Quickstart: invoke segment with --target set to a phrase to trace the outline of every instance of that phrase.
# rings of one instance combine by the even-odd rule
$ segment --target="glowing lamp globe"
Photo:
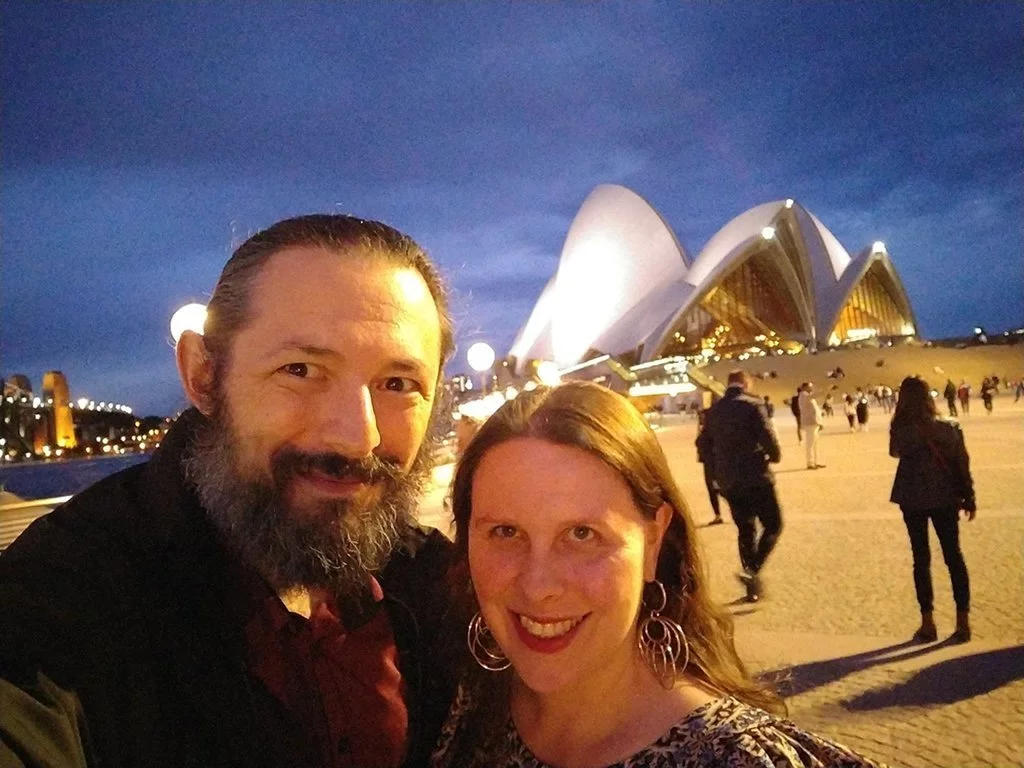
[[[206,306],[195,302],[180,307],[173,315],[170,321],[170,330],[173,341],[176,345],[184,331],[192,331],[198,334],[203,334],[206,317]]]
[[[490,369],[493,365],[495,358],[495,353],[492,347],[488,344],[484,342],[476,342],[467,349],[467,362],[474,371],[479,372],[484,372]]]

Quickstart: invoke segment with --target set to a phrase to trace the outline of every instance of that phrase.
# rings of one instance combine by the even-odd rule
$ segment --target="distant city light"
[[[761,230],[761,234],[762,238],[766,240],[770,240],[774,238],[775,234],[775,228],[770,226],[766,226]]]
[[[203,334],[207,314],[205,304],[191,303],[180,307],[172,316],[170,322],[170,330],[173,341],[176,345],[184,331],[192,331],[198,334]]]
[[[467,349],[467,362],[474,371],[481,373],[490,369],[493,365],[495,358],[495,353],[492,347],[485,342],[476,342]]]

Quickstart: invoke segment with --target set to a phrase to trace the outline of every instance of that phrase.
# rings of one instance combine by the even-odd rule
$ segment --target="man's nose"
[[[337,452],[349,458],[363,458],[369,455],[381,444],[372,397],[368,387],[340,384],[333,386],[321,405],[318,428],[320,440],[326,450]]]

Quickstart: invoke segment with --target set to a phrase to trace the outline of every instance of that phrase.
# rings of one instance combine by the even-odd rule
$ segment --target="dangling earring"
[[[469,622],[467,633],[467,644],[472,655],[478,664],[487,671],[496,672],[504,670],[510,667],[511,663],[504,654],[480,613],[478,611]]]
[[[650,667],[663,687],[670,690],[688,665],[690,653],[688,642],[681,626],[673,620],[660,615],[667,605],[667,595],[664,587],[658,579],[650,583],[658,588],[660,599],[659,604],[639,624],[637,642],[640,655]],[[678,661],[683,654],[683,662],[680,667]]]

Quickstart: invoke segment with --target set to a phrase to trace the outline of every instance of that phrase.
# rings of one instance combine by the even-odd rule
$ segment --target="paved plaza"
[[[825,469],[807,471],[791,415],[777,412],[776,421],[784,454],[776,474],[786,529],[765,571],[766,598],[757,605],[740,604],[735,528],[731,525],[700,527],[714,594],[734,614],[740,654],[755,668],[780,674],[793,721],[895,766],[924,767],[1024,766],[1024,449],[1024,401],[1013,405],[1011,395],[997,398],[993,415],[986,415],[978,401],[971,416],[962,419],[980,508],[975,522],[961,524],[961,542],[971,577],[973,641],[960,646],[947,642],[956,618],[949,579],[933,532],[932,551],[939,642],[921,646],[908,643],[920,619],[913,588],[909,543],[899,510],[887,501],[897,463],[887,454],[888,416],[873,408],[869,432],[850,434],[842,414],[828,420],[818,450]],[[699,525],[712,518],[700,467],[695,460],[695,421],[674,417],[658,430],[671,464]],[[423,521],[448,529],[440,487],[431,493],[423,510]]]

